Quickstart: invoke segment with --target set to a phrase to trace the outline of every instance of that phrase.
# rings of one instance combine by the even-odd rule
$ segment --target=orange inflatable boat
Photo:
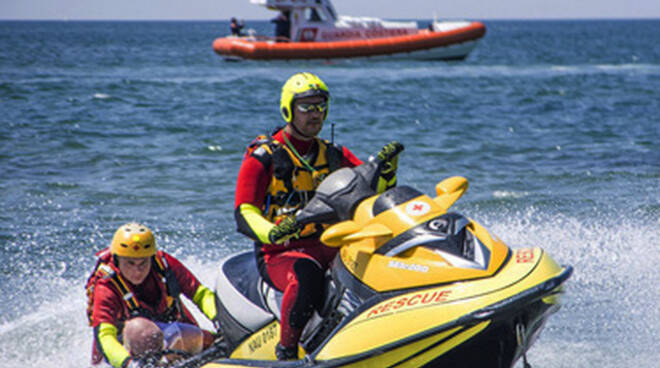
[[[280,12],[277,18],[271,21],[276,24],[274,37],[258,36],[253,29],[244,34],[240,31],[230,36],[219,38],[212,43],[216,53],[229,60],[282,60],[368,58],[372,59],[393,58],[432,60],[462,60],[474,49],[478,40],[485,36],[486,28],[481,22],[455,21],[432,22],[427,28],[419,29],[416,22],[403,22],[385,21],[378,18],[338,16],[329,0],[251,0],[251,2]]]
[[[486,31],[485,26],[479,22],[472,22],[464,27],[443,31],[419,30],[417,34],[367,39],[357,39],[323,42],[277,42],[273,39],[255,39],[236,37],[226,37],[216,39],[213,44],[214,51],[223,57],[258,60],[326,59],[387,56],[434,60],[457,60],[464,59],[474,47],[479,39],[483,37]]]

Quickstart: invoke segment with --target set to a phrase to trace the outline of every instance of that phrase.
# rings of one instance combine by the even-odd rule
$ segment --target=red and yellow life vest
[[[95,285],[101,280],[108,280],[122,296],[128,316],[132,317],[137,316],[143,316],[153,320],[168,322],[178,320],[183,320],[194,323],[189,313],[183,306],[180,301],[179,297],[181,290],[174,274],[167,263],[162,251],[158,251],[152,259],[152,267],[158,274],[159,289],[164,293],[160,296],[165,298],[166,302],[166,310],[155,315],[142,307],[132,288],[121,275],[117,266],[113,263],[112,256],[108,248],[97,253],[97,263],[94,270],[87,280],[86,291],[88,300],[87,305],[87,313],[90,326],[92,323],[92,317]]]
[[[326,176],[340,167],[342,155],[341,149],[327,141],[319,138],[314,138],[315,142],[310,153],[304,157],[311,169],[300,160],[287,145],[266,136],[259,136],[250,146],[248,153],[260,161],[266,167],[272,166],[272,177],[267,192],[263,207],[261,209],[265,218],[274,223],[304,207],[313,196],[317,187]],[[303,230],[301,235],[310,234],[311,228]]]

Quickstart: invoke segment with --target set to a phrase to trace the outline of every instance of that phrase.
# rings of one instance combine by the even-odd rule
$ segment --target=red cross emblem
[[[430,206],[428,203],[420,201],[416,201],[408,204],[405,209],[406,209],[406,213],[407,213],[412,216],[420,216],[425,214],[429,212],[430,210]]]

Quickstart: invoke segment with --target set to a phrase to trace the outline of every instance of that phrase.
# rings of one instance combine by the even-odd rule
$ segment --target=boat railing
[[[289,38],[282,36],[272,37],[274,36],[254,35],[243,35],[239,36],[231,35],[227,38],[233,38],[246,40],[256,42],[269,42],[284,43],[293,42]]]
[[[282,36],[274,36],[258,35],[254,29],[249,29],[245,32],[240,35],[228,35],[227,38],[233,38],[242,39],[250,41],[269,42],[276,42],[280,43],[287,42],[293,42],[288,37]]]

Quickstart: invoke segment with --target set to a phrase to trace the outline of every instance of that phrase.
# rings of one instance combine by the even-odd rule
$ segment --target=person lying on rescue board
[[[143,355],[158,353],[165,349],[180,351],[190,354],[197,353],[213,344],[214,334],[200,328],[191,314],[181,302],[180,294],[185,295],[213,322],[217,314],[214,292],[206,287],[178,260],[166,252],[158,250],[154,235],[148,227],[138,223],[128,223],[117,229],[109,247],[97,253],[98,258],[96,266],[87,283],[89,323],[93,329],[92,365],[96,365],[104,360],[114,367],[139,367],[144,364]],[[177,358],[170,354],[166,358]]]
[[[325,246],[319,239],[323,229],[313,224],[297,231],[298,235],[291,239],[291,230],[296,226],[294,214],[301,209],[313,198],[315,190],[328,174],[343,167],[354,167],[363,163],[350,150],[318,137],[329,110],[330,94],[327,86],[319,77],[311,73],[297,73],[287,80],[281,89],[280,112],[287,125],[270,135],[259,135],[247,149],[237,179],[235,197],[235,215],[238,231],[254,240],[256,260],[262,277],[273,287],[283,292],[281,308],[280,339],[275,352],[279,361],[299,359],[298,344],[303,329],[315,310],[319,308],[323,297],[324,275],[338,249]],[[379,193],[395,185],[397,161],[396,155],[381,173],[378,183]],[[390,157],[400,144],[394,141],[383,148],[378,156]]]

